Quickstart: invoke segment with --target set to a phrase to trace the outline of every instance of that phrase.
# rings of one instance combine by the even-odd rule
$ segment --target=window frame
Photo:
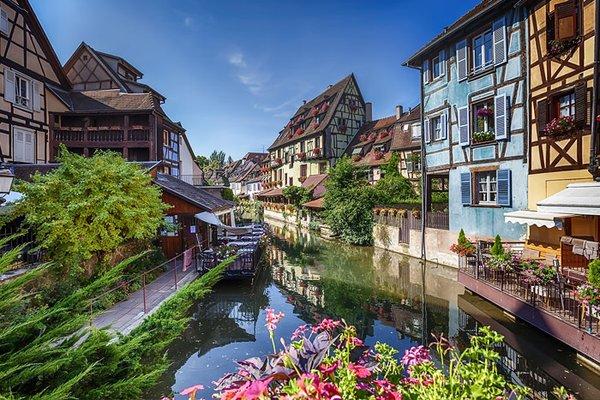
[[[561,111],[564,107],[561,104],[561,99],[566,97],[570,97],[568,107],[570,113],[563,116],[570,116],[574,118],[576,117],[576,97],[574,89],[572,90],[565,91],[555,94],[551,98],[550,120],[562,116]]]
[[[480,132],[493,132],[495,135],[495,110],[494,97],[477,100],[471,103],[470,108],[470,122],[471,130],[470,134],[472,139],[474,133],[479,132],[478,124],[477,107],[485,104],[485,106],[491,109],[493,113],[492,116],[488,116],[485,122],[484,129]]]
[[[431,142],[439,142],[445,140],[443,139],[442,130],[443,130],[442,123],[442,114],[431,117],[430,117],[429,121],[430,127],[430,138]],[[434,121],[438,121],[438,127],[437,131],[439,132],[439,136],[435,135],[436,130],[434,130]]]
[[[440,54],[438,53],[437,55],[431,58],[430,62],[430,66],[431,80],[434,81],[442,77],[443,75],[442,71],[441,64]],[[438,70],[438,75],[436,75],[436,65]]]
[[[498,193],[497,170],[482,170],[480,171],[474,171],[472,175],[474,182],[475,196],[473,196],[472,202],[474,205],[487,206],[498,206]],[[482,175],[486,175],[486,181],[484,184],[487,186],[485,191],[481,192],[481,183],[482,183],[480,178]],[[486,194],[487,200],[482,200],[481,197],[482,194]],[[491,190],[494,185],[495,189]],[[493,195],[494,199],[490,200]]]
[[[13,104],[18,107],[28,110],[33,110],[33,99],[32,95],[33,89],[33,80],[15,71],[15,101]],[[23,97],[21,93],[21,82],[25,82],[25,87],[27,92],[27,96]],[[21,99],[27,100],[25,104],[21,103],[20,100]]]
[[[494,66],[494,48],[493,29],[490,27],[472,36],[469,41],[470,51],[469,51],[471,62],[471,71],[475,73],[486,70]],[[490,35],[490,39],[489,43],[490,47],[490,52],[491,56],[490,60],[486,60],[486,42],[485,37],[488,33]],[[481,51],[481,65],[479,66],[476,65],[476,47],[480,47]],[[481,46],[475,47],[475,41],[482,37],[482,42]]]

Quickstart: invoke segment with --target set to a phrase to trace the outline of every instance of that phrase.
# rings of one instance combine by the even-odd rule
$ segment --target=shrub
[[[504,255],[505,251],[502,245],[502,243],[500,235],[496,235],[493,246],[492,246],[490,250],[490,254],[495,257],[500,257]]]
[[[596,259],[589,263],[588,268],[587,276],[589,283],[598,288],[600,288],[600,259]]]
[[[458,236],[457,243],[453,244],[450,248],[450,250],[460,256],[469,256],[474,254],[476,250],[475,246],[466,236],[463,229],[461,229]]]

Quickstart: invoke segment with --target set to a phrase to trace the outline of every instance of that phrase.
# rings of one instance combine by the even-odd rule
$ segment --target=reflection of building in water
[[[577,398],[586,399],[600,399],[600,392],[595,385],[599,378],[581,365],[577,365],[575,356],[569,359],[568,350],[562,344],[555,342],[555,346],[548,343],[549,338],[541,333],[528,331],[519,332],[519,323],[509,320],[498,308],[476,296],[466,294],[459,297],[458,302],[458,324],[459,330],[454,339],[460,349],[464,348],[470,345],[470,337],[476,334],[481,326],[488,326],[504,336],[504,341],[497,346],[496,350],[500,354],[499,367],[504,374],[517,384],[526,386],[532,389],[532,399],[555,399],[551,392],[554,387],[565,386],[578,391]],[[589,382],[585,380],[586,376],[592,378]],[[575,373],[564,373],[568,371]]]
[[[458,314],[457,299],[459,295],[464,293],[464,288],[456,282],[454,269],[434,264],[428,264],[423,271],[421,260],[375,247],[373,255],[373,266],[375,270],[375,281],[379,289],[389,293],[402,299],[393,305],[388,322],[392,323],[398,331],[410,336],[409,332],[417,337],[422,335],[422,325],[427,324],[426,330],[427,334],[444,332],[450,336],[456,335],[458,330]],[[423,296],[425,296],[425,310],[423,308]],[[448,314],[446,318],[440,314]],[[418,310],[422,314],[415,314]],[[407,308],[413,312],[408,313]]]

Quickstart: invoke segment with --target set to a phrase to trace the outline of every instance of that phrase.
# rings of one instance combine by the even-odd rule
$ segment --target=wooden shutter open
[[[443,48],[439,53],[440,73],[441,76],[444,76],[446,73],[446,52]]]
[[[16,100],[16,77],[14,71],[7,67],[4,67],[4,97],[7,102],[14,103]]]
[[[467,40],[463,40],[458,42],[456,46],[457,73],[458,82],[467,78],[468,73],[467,62]]]
[[[494,105],[495,139],[500,140],[507,139],[509,130],[508,121],[508,108],[509,98],[504,93],[495,97],[494,101]]]
[[[557,4],[555,7],[554,20],[554,32],[556,40],[567,40],[576,37],[578,33],[577,20],[577,7],[574,1],[569,1]]]
[[[497,187],[497,204],[506,207],[510,207],[511,203],[511,170],[507,169],[500,169],[496,171]]]
[[[448,137],[448,113],[446,110],[445,112],[441,114],[440,118],[441,130],[441,139],[445,141]]]
[[[472,187],[471,180],[471,172],[460,173],[461,183],[461,202],[463,206],[471,205],[471,185]]]
[[[427,118],[425,118],[424,121],[424,134],[426,144],[431,142],[430,125],[430,120]]]
[[[32,106],[34,111],[41,111],[42,103],[43,84],[42,83],[38,81],[34,81],[32,85]]]
[[[587,86],[585,82],[580,82],[582,83],[577,84],[574,90],[575,98],[575,122],[577,127],[582,128],[587,125]]]
[[[458,109],[459,138],[459,144],[462,146],[468,146],[470,142],[469,123],[469,106]]]
[[[428,59],[424,61],[423,62],[422,71],[423,83],[425,84],[429,82],[430,74],[430,64]]]
[[[537,102],[536,118],[536,122],[538,135],[544,134],[546,130],[546,126],[548,122],[548,99],[542,99]]]
[[[493,50],[494,64],[498,65],[507,61],[507,47],[505,18],[503,17],[493,22]]]

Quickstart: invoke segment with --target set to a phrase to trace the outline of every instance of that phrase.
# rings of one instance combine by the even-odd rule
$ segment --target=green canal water
[[[326,241],[292,229],[272,226],[273,234],[266,250],[268,260],[253,282],[221,282],[212,294],[194,306],[190,325],[180,338],[173,343],[168,352],[172,366],[147,398],[156,399],[195,384],[203,384],[206,388],[197,398],[211,398],[212,381],[235,369],[235,361],[259,355],[267,355],[271,350],[271,342],[264,326],[266,308],[271,307],[286,314],[275,333],[287,339],[299,324],[317,322],[326,317],[343,319],[356,326],[360,336],[370,345],[380,341],[390,344],[401,352],[414,345],[431,342],[433,334],[443,334],[462,347],[468,344],[470,336],[482,325],[488,325],[505,336],[505,342],[499,350],[502,356],[500,367],[513,381],[534,388],[534,398],[554,398],[550,393],[553,387],[561,384],[577,394],[579,399],[600,399],[600,376],[578,363],[573,351],[525,324],[513,320],[492,304],[466,292],[456,280],[456,270],[433,264],[423,266],[419,260],[378,249],[349,246],[335,241]]]

